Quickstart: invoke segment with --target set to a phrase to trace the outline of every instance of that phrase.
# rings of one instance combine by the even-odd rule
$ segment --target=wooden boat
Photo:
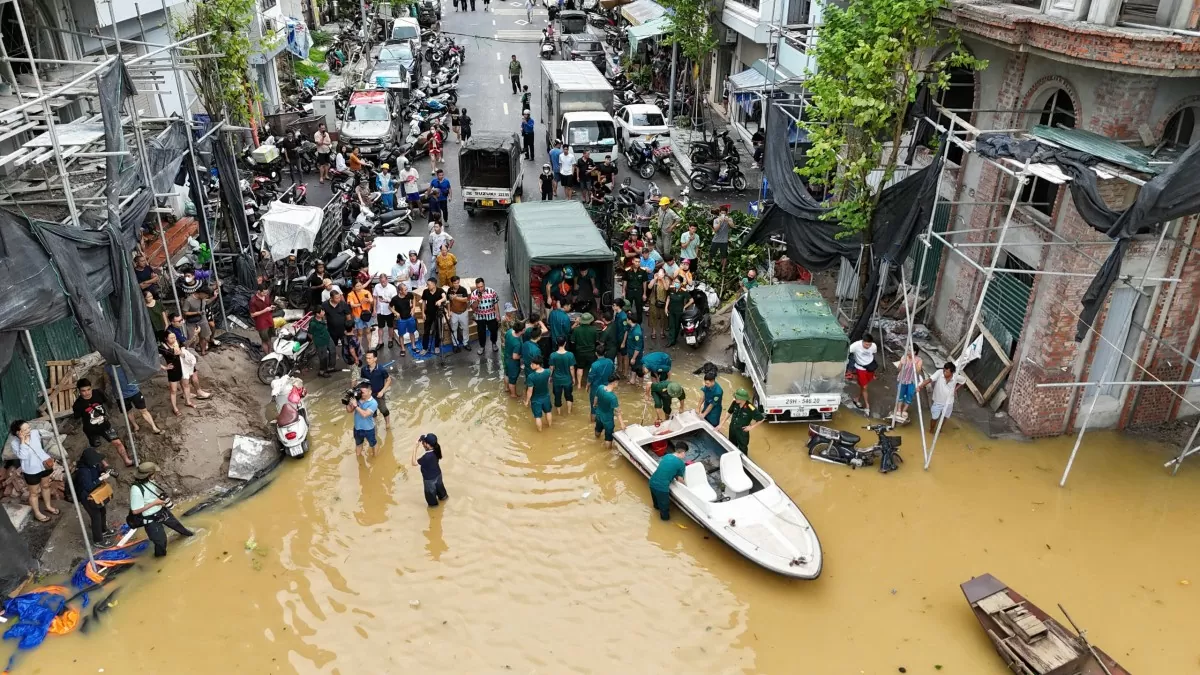
[[[1130,675],[1128,671],[1099,649],[1089,644],[1084,635],[1073,633],[1041,609],[991,575],[985,574],[959,585],[980,623],[1000,655],[1015,675]]]
[[[685,461],[689,463],[682,483],[673,480],[670,490],[672,501],[695,521],[751,561],[784,576],[810,580],[819,577],[823,559],[819,540],[809,521],[792,500],[763,469],[753,462],[693,411],[684,411],[658,427],[633,424],[614,435],[617,448],[642,474],[649,477],[658,466],[659,456],[653,448],[668,441],[686,442],[689,448]]]

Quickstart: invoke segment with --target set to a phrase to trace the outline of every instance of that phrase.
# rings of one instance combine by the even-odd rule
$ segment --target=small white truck
[[[731,314],[731,333],[734,345],[734,366],[752,380],[759,406],[770,422],[829,421],[840,406],[850,342],[816,287],[789,283],[754,287],[737,302]]]

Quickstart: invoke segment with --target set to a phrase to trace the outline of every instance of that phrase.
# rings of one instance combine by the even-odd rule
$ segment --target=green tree
[[[717,47],[717,40],[712,25],[719,23],[719,17],[713,17],[713,7],[709,0],[666,0],[662,3],[669,11],[668,15],[671,25],[665,36],[668,44],[676,45],[682,59],[693,64],[693,91],[699,92],[700,67]],[[683,77],[682,72],[677,72],[677,77]]]
[[[231,124],[248,127],[255,116],[261,94],[247,75],[250,67],[249,58],[254,48],[250,38],[250,26],[256,12],[255,0],[204,0],[189,4],[189,14],[179,17],[173,27],[177,41],[210,33],[190,43],[201,54],[219,56],[194,60],[188,73],[202,106],[213,117],[225,115]],[[258,49],[266,49],[272,38],[264,37]]]
[[[811,143],[805,165],[796,171],[834,196],[828,218],[841,221],[843,235],[861,233],[869,241],[872,215],[883,187],[891,180],[899,162],[905,111],[923,84],[935,92],[947,88],[949,67],[982,69],[988,64],[973,57],[962,48],[956,33],[935,24],[938,14],[947,0],[854,0],[844,9],[827,2],[814,45],[810,50],[817,72],[807,74],[805,85],[812,97],[802,125]],[[876,169],[882,169],[884,178],[872,186],[868,179]],[[945,52],[945,58],[926,64],[931,54]]]

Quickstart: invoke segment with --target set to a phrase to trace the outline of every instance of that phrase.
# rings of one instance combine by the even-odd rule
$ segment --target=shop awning
[[[650,22],[666,14],[665,8],[652,0],[637,0],[627,5],[621,7],[621,16],[627,20],[632,26],[639,26]]]
[[[781,66],[773,67],[763,59],[759,59],[748,68],[739,73],[732,75],[728,78],[731,93],[741,93],[756,92],[773,85],[777,86],[795,78],[791,72]]]
[[[643,24],[629,27],[625,32],[629,40],[629,48],[631,53],[635,52],[640,41],[662,35],[670,31],[672,27],[672,23],[670,17],[666,16],[661,16]]]

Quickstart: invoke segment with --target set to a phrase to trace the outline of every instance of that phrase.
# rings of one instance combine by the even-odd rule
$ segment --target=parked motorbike
[[[627,145],[624,153],[627,164],[631,170],[636,172],[644,179],[649,179],[653,177],[656,171],[654,159],[654,150],[651,144],[641,139],[641,138],[634,139]]]
[[[556,43],[553,37],[543,36],[540,45],[540,55],[542,59],[554,59],[557,50]]]
[[[710,331],[711,325],[711,319],[710,308],[717,297],[715,293],[711,292],[705,284],[698,282],[690,292],[693,304],[685,310],[682,318],[684,342],[694,350],[704,343]]]
[[[898,451],[902,438],[884,434],[892,428],[885,424],[867,425],[862,428],[875,432],[879,438],[876,445],[862,450],[856,446],[861,439],[858,435],[810,423],[809,432],[808,450],[811,459],[834,464],[840,464],[855,468],[873,465],[876,458],[880,461],[880,473],[886,473],[896,470],[903,460]]]
[[[271,381],[271,393],[276,405],[277,415],[275,422],[277,432],[276,439],[282,453],[290,457],[297,458],[304,456],[309,449],[307,411],[304,401],[307,392],[301,379],[286,373]]]
[[[307,202],[307,184],[303,183],[294,184],[278,197],[278,201],[285,203],[299,205],[305,205]]]
[[[689,179],[690,186],[700,192],[733,190],[739,192],[746,191],[748,184],[746,177],[742,172],[736,159],[727,159],[722,163],[695,165]]]
[[[263,356],[257,371],[258,377],[263,384],[270,385],[275,378],[305,366],[315,350],[312,346],[307,330],[312,314],[308,313],[300,320],[282,327],[272,345],[272,351]],[[299,285],[302,289],[304,284],[302,280]]]
[[[694,164],[705,164],[719,159],[736,162],[740,159],[735,143],[727,130],[706,140],[692,145],[691,160]],[[666,110],[665,100],[660,109]],[[675,112],[682,114],[679,108]]]

